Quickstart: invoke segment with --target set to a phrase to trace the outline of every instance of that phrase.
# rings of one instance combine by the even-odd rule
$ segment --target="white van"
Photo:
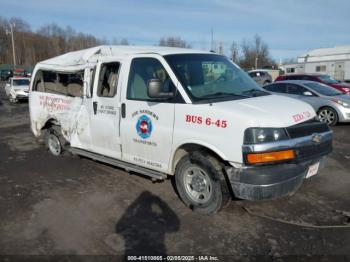
[[[173,176],[179,196],[187,206],[202,214],[215,213],[233,197],[254,200],[274,198],[294,193],[306,178],[317,174],[322,165],[323,156],[331,152],[332,134],[327,125],[315,121],[315,111],[306,103],[283,96],[272,95],[261,88],[244,72],[225,57],[212,53],[187,49],[156,47],[102,46],[66,54],[38,63],[34,70],[30,88],[30,109],[31,127],[35,136],[44,136],[49,150],[56,156],[64,150],[146,175],[158,181]]]

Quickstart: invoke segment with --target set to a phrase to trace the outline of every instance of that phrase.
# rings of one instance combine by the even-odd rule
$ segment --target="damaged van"
[[[288,97],[271,94],[259,87],[246,73],[224,56],[213,53],[180,48],[154,47],[101,46],[69,53],[38,63],[33,72],[29,98],[31,129],[36,137],[43,137],[50,152],[57,156],[67,151],[148,176],[154,180],[162,180],[173,177],[178,195],[186,205],[195,211],[204,214],[214,213],[227,204],[232,197],[250,200],[270,199],[292,194],[298,190],[304,180],[318,174],[323,165],[323,157],[332,151],[332,133],[327,125],[317,121],[312,107],[305,103]]]

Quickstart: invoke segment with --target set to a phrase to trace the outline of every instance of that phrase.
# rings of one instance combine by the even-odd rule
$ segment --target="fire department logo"
[[[152,122],[150,118],[146,115],[141,115],[143,116],[140,116],[136,124],[136,129],[138,134],[141,138],[145,139],[151,136],[152,130]]]

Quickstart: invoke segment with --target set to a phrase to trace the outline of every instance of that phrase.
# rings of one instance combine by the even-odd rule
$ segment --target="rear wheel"
[[[176,187],[180,197],[184,203],[194,211],[203,214],[211,214],[216,212],[228,204],[231,198],[230,193],[225,178],[222,167],[219,161],[211,155],[203,152],[195,152],[183,157],[179,162],[176,168],[175,177]]]
[[[325,108],[320,109],[318,113],[318,117],[319,121],[325,123],[330,126],[336,125],[338,121],[338,116],[336,111],[332,108],[328,107],[323,107]]]
[[[47,130],[45,137],[45,142],[46,146],[49,150],[54,156],[58,156],[62,154],[62,153],[66,148],[68,143],[67,142],[63,137],[61,134],[59,126],[55,126],[48,129]]]

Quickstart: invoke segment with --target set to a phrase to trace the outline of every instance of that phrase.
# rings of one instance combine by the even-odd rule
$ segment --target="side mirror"
[[[310,91],[306,91],[302,94],[305,96],[313,96],[313,95]]]
[[[169,99],[174,97],[174,93],[172,92],[163,92],[163,84],[162,80],[158,79],[150,79],[147,86],[147,93],[150,98],[159,99]]]

